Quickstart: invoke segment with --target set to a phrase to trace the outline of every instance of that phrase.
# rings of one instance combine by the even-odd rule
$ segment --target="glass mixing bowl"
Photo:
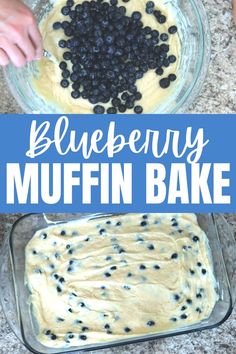
[[[5,241],[0,256],[0,302],[6,317],[12,329],[25,346],[34,353],[48,354],[77,353],[92,350],[139,342],[182,334],[200,330],[213,328],[221,324],[228,318],[232,311],[235,302],[236,294],[236,243],[232,232],[224,218],[222,216],[214,214],[197,214],[198,222],[200,226],[205,232],[208,238],[212,256],[213,269],[217,284],[217,290],[219,298],[209,318],[204,320],[199,323],[158,333],[136,336],[135,338],[115,340],[111,342],[95,344],[85,345],[79,347],[63,348],[50,348],[45,346],[38,342],[36,337],[37,331],[37,325],[32,314],[32,308],[28,305],[29,291],[24,281],[25,265],[25,247],[36,231],[56,223],[66,222],[84,217],[89,218],[96,218],[102,216],[102,214],[31,214],[21,217],[13,226],[10,235],[6,235]]]
[[[201,0],[163,0],[163,4],[170,8],[176,15],[176,23],[179,29],[179,35],[181,43],[181,49],[180,62],[177,71],[178,80],[173,84],[171,92],[167,99],[162,102],[153,113],[184,113],[199,93],[202,86],[208,69],[210,57],[210,31],[207,16]],[[15,68],[12,64],[5,69],[5,76],[8,84],[13,95],[26,113],[69,113],[67,112],[60,112],[58,108],[47,102],[37,95],[31,84],[32,75],[37,75],[36,63],[29,63],[26,67],[19,69]],[[27,5],[31,8],[39,22],[47,11],[49,11],[52,5],[49,1],[41,0],[24,0]]]

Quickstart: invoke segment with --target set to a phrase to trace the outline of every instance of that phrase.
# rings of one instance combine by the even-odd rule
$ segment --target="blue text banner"
[[[0,122],[0,212],[210,212],[236,212],[236,137],[236,115],[143,115],[137,116],[119,115],[115,116],[77,115],[1,115]]]

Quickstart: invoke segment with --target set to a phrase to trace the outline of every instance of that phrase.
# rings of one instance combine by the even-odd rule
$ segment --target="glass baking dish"
[[[13,226],[11,232],[5,239],[1,253],[0,282],[0,296],[3,310],[11,328],[28,349],[35,353],[69,353],[79,350],[86,351],[133,343],[182,334],[215,327],[223,323],[231,314],[236,297],[236,243],[232,232],[224,218],[220,215],[216,214],[197,214],[199,225],[204,230],[208,237],[211,250],[214,272],[217,283],[219,299],[216,304],[209,318],[197,324],[155,334],[138,336],[134,338],[102,343],[62,349],[50,348],[44,346],[38,342],[36,338],[37,326],[34,319],[28,302],[29,292],[24,283],[25,257],[25,246],[37,230],[44,228],[52,224],[66,222],[80,218],[98,218],[106,214],[30,214],[20,218]]]
[[[184,113],[199,93],[201,89],[208,71],[211,51],[211,42],[210,29],[206,12],[201,0],[162,0],[164,5],[172,10],[176,15],[176,23],[178,27],[181,44],[181,49],[180,62],[176,73],[178,78],[174,84],[171,92],[165,100],[156,107],[155,111],[149,113]],[[62,112],[60,108],[49,102],[45,102],[36,92],[32,84],[32,77],[37,77],[38,73],[36,62],[31,62],[23,68],[16,68],[12,65],[8,65],[4,70],[7,83],[13,95],[25,113],[42,113],[46,114],[59,113],[57,114],[70,112]],[[25,4],[30,7],[39,23],[43,16],[52,8],[53,0],[24,0]]]

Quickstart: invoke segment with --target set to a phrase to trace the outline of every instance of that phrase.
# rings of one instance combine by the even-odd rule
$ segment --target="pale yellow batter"
[[[29,301],[39,325],[38,341],[49,347],[77,346],[101,342],[108,342],[153,333],[157,333],[191,325],[209,317],[217,300],[216,285],[212,267],[207,237],[198,225],[194,214],[127,214],[119,216],[114,216],[90,220],[85,219],[74,222],[52,226],[37,232],[26,246],[25,281],[31,293]]]
[[[88,100],[82,99],[73,99],[71,96],[71,88],[64,89],[60,86],[61,76],[61,71],[57,64],[43,57],[38,63],[38,69],[39,73],[38,78],[33,80],[33,85],[38,95],[42,97],[45,101],[57,106],[59,113],[73,113],[88,114],[93,112],[93,105]],[[173,83],[168,89],[162,89],[159,85],[159,81],[162,77],[156,75],[154,70],[149,70],[142,79],[136,81],[137,88],[142,94],[142,99],[137,104],[142,106],[145,113],[151,113],[170,96],[177,82]],[[63,49],[58,46],[58,41],[65,38],[63,30],[53,30],[52,26],[54,22],[66,20],[66,17],[61,14],[61,7],[65,4],[65,0],[56,0],[52,9],[42,21],[40,27],[43,38],[44,48],[58,60],[58,64],[62,59],[63,53],[68,49]],[[126,7],[128,17],[135,11],[140,11],[142,14],[142,21],[145,26],[149,26],[153,29],[168,33],[168,28],[176,22],[175,16],[170,10],[170,8],[163,4],[165,0],[154,0],[158,7],[167,17],[167,23],[160,25],[153,15],[148,15],[145,11],[147,0],[132,0],[125,4],[122,0],[118,0],[118,4]],[[178,34],[169,36],[170,54],[177,56],[177,61],[165,69],[163,77],[167,77],[171,73],[176,73],[179,64],[180,48],[180,42]],[[75,0],[76,5],[84,1],[82,0]],[[109,104],[102,104],[105,108],[111,105]],[[133,113],[133,110],[129,110],[125,113]]]

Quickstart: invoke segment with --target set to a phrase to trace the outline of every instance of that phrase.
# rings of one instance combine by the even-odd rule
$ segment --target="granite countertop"
[[[200,95],[189,109],[189,113],[236,113],[236,74],[235,70],[236,66],[236,26],[233,24],[231,10],[231,0],[202,0],[208,12],[209,16],[212,38],[212,51],[210,69],[206,80]],[[16,102],[10,93],[4,80],[3,73],[0,68],[0,90],[1,94],[0,101],[0,113],[23,113],[21,109]]]
[[[122,346],[111,349],[101,350],[90,352],[87,354],[160,354],[232,354],[236,354],[236,309],[235,307],[233,313],[227,321],[219,327],[214,329],[179,336],[165,339],[162,339],[136,344],[126,346]],[[11,331],[0,308],[0,354],[31,354],[19,341]],[[0,214],[0,248],[2,242],[3,236],[9,233],[13,222],[16,221],[20,214]],[[224,214],[227,220],[232,227],[236,239],[236,214]]]

